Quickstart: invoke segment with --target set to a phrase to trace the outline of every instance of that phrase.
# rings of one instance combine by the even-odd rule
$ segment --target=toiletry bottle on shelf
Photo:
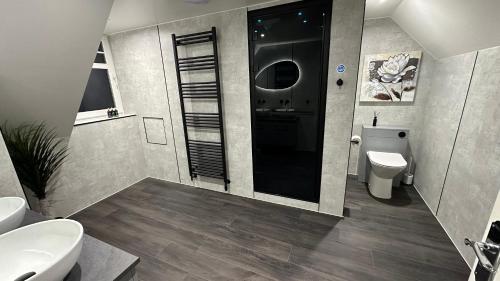
[[[111,118],[112,116],[111,108],[108,108],[107,110],[107,114],[108,118]]]
[[[374,128],[375,127],[377,126],[377,120],[378,122],[377,118],[378,114],[375,110],[374,112],[374,115],[372,124]]]

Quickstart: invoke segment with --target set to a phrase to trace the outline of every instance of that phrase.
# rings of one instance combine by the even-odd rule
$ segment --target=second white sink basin
[[[20,226],[24,218],[26,209],[26,203],[24,199],[19,197],[0,197],[0,234],[10,231]]]
[[[0,236],[0,280],[55,281],[61,281],[69,272],[77,261],[80,255],[82,247],[83,231],[81,224],[73,220],[63,219],[45,221],[22,227],[4,234]]]

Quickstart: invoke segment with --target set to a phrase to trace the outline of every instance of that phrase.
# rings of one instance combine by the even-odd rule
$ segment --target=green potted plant
[[[6,123],[0,128],[7,148],[21,184],[24,188],[30,190],[38,200],[38,206],[30,206],[34,209],[46,215],[48,208],[47,194],[49,181],[61,166],[68,155],[68,148],[64,140],[57,137],[54,129],[48,129],[43,122],[36,124],[27,124],[16,127],[9,127]]]

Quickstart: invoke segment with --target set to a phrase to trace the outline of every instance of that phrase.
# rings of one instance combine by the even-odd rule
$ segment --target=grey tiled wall
[[[338,0],[333,2],[328,80],[324,138],[322,178],[320,198],[320,212],[341,216],[343,212],[350,143],[356,87],[362,31],[365,0]],[[345,64],[347,71],[341,74],[335,72],[338,64]],[[338,78],[344,79],[344,85],[340,88],[335,84]]]
[[[169,145],[162,147],[153,147],[142,141],[148,169],[163,169],[163,171],[152,173],[147,171],[148,175],[171,181],[178,181],[179,175],[181,183],[217,190],[223,190],[223,186],[220,182],[211,180],[191,181],[188,172],[184,138],[171,39],[171,33],[182,34],[207,30],[212,26],[217,27],[222,86],[229,175],[231,179],[230,193],[253,198],[251,127],[247,27],[247,8],[228,11],[159,25],[160,40],[166,77],[166,91],[164,81],[160,74],[161,62],[156,27],[127,32],[111,36],[110,41],[125,109],[133,111],[141,116],[156,115],[165,118]],[[320,211],[337,215],[342,214],[351,127],[364,6],[365,0],[334,0],[327,109],[325,131],[323,179]],[[334,84],[338,76],[335,72],[335,65],[344,63],[350,69],[341,77],[347,82],[341,90]],[[207,52],[206,48],[196,48],[188,54],[193,55]],[[210,104],[189,104],[187,108],[202,107],[207,108]],[[179,171],[178,178],[175,156],[177,156]],[[180,50],[180,55],[186,55],[185,51]]]
[[[145,178],[145,164],[139,132],[137,117],[128,117],[120,119],[111,120],[74,127],[69,142],[69,151],[70,155],[57,176],[48,197],[50,207],[49,214],[53,216],[65,216],[82,209],[123,189],[140,180]]]
[[[424,105],[425,109],[421,115],[420,137],[415,155],[417,163],[415,174],[415,185],[418,190],[433,212],[436,213],[453,147],[471,76],[475,58],[477,52],[436,60],[432,83],[428,99]]]
[[[460,250],[471,266],[474,260],[474,255],[470,248],[464,246],[463,239],[467,237],[476,240],[481,240],[493,207],[495,199],[500,188],[500,127],[498,123],[500,119],[500,47],[479,51],[471,83],[451,160],[450,165],[437,215]]]
[[[169,105],[178,103],[177,97],[167,92],[163,70],[158,32],[156,26],[114,35],[109,38],[120,91],[125,112],[137,113],[137,118],[142,148],[144,152],[147,176],[179,183],[179,174],[177,166],[177,160],[176,150],[181,144],[175,142],[170,117],[171,113]],[[143,117],[162,118],[165,128],[166,145],[152,144],[147,142]]]
[[[186,184],[217,190],[224,190],[221,181],[213,181],[208,179],[191,181],[188,172],[187,162],[179,99],[173,54],[171,34],[175,33],[179,35],[208,30],[214,25],[217,29],[221,83],[223,98],[223,107],[228,169],[231,181],[230,193],[247,197],[253,197],[252,157],[251,134],[250,96],[248,58],[247,25],[246,9],[239,9],[231,11],[213,14],[159,25],[163,53],[168,92],[171,99],[171,106],[173,122],[173,130],[177,144],[181,181]],[[211,47],[201,46],[179,51],[179,56],[192,56],[210,53]],[[187,111],[202,108],[201,112],[207,112],[214,108],[214,103],[206,103],[195,102],[186,104]],[[198,131],[189,131],[194,135],[201,135],[208,138],[217,138],[218,134],[212,135]],[[201,78],[186,75],[183,79],[192,79]]]

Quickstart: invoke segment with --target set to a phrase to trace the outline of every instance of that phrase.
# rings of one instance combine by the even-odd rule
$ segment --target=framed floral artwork
[[[364,62],[360,98],[360,102],[413,102],[415,97],[415,92],[417,85],[417,80],[422,51],[412,51],[410,52],[400,52],[371,55],[366,55]]]

